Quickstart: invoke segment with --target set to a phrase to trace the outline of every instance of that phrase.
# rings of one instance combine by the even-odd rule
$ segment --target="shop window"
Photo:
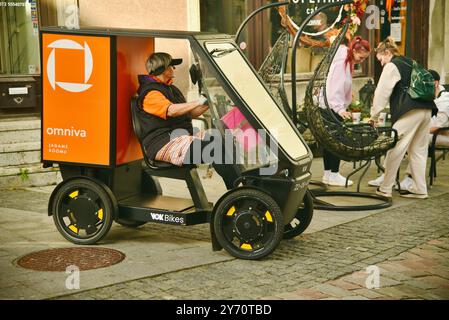
[[[245,18],[247,14],[247,5],[245,0],[200,0],[201,30],[205,32],[213,32],[218,33],[235,34],[240,24]]]
[[[38,24],[37,5],[36,0],[20,0],[12,1],[10,0],[6,2],[0,2],[0,74],[5,75],[32,75],[40,73],[39,51]]]
[[[340,12],[340,7],[334,7],[315,17],[305,31],[311,34],[306,37],[310,41],[303,41],[297,53],[297,73],[300,79],[306,80],[310,78],[316,67],[326,53],[327,49],[325,43],[332,35],[332,31],[339,27],[337,20],[341,14],[341,22],[345,17],[345,11]],[[279,0],[254,0],[250,1],[236,0],[200,0],[201,8],[201,31],[220,32],[234,35],[239,26],[250,13],[264,5]],[[257,15],[247,26],[243,32],[239,41],[243,50],[255,68],[259,69],[284,30],[281,25],[281,16],[277,9],[271,9]],[[328,1],[302,0],[296,4],[292,4],[287,7],[286,13],[291,19],[295,26],[300,26],[306,17],[322,6],[329,3]],[[372,69],[372,62],[367,62],[362,65],[356,66],[356,75],[360,76],[370,74]],[[371,32],[362,25],[356,35],[360,35],[364,38],[374,42],[374,31]],[[290,42],[289,55],[287,66],[287,81],[291,72],[291,44]],[[374,0],[369,1],[372,5]]]
[[[79,0],[39,0],[40,25],[44,27],[51,26],[63,26],[70,29],[75,29],[79,28]]]
[[[300,46],[297,51],[297,72],[300,78],[308,79],[327,53],[328,48],[333,39],[337,34],[342,25],[342,21],[346,19],[347,15],[343,7],[335,6],[316,14],[304,30],[305,34],[301,39]],[[324,5],[328,4],[328,2],[320,2],[307,0],[303,0],[296,4],[292,4],[288,6],[286,13],[291,20],[291,23],[295,28],[301,25],[308,16]],[[278,36],[283,30],[278,17],[274,16],[272,27],[271,42],[274,44]],[[354,36],[359,36],[372,42],[373,32],[369,32],[362,22]],[[368,74],[370,69],[369,62],[365,62],[364,64],[355,66],[355,74],[360,76]],[[291,73],[291,55],[292,49],[290,44],[288,61],[287,66],[287,73]]]

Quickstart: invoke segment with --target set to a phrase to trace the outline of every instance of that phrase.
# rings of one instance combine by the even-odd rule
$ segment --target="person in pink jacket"
[[[342,121],[345,119],[352,119],[352,114],[347,109],[352,101],[352,85],[354,69],[355,64],[359,64],[366,60],[370,55],[371,49],[369,42],[357,36],[350,42],[349,46],[341,45],[336,54],[333,61],[328,75],[326,87],[326,94],[329,106],[336,115]],[[325,169],[323,179],[323,183],[332,186],[345,186],[346,182],[346,178],[339,173],[341,159],[327,150],[323,150],[323,157]],[[353,181],[349,181],[347,185],[352,185]]]

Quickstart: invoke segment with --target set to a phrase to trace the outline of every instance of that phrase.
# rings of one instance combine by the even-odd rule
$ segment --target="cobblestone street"
[[[366,212],[340,212],[316,211],[311,225],[305,233],[293,240],[283,241],[272,255],[261,261],[245,261],[235,259],[226,252],[215,252],[211,250],[209,226],[205,225],[184,228],[155,224],[148,224],[136,230],[114,224],[108,236],[98,246],[118,250],[126,255],[125,261],[107,268],[80,272],[80,290],[68,290],[66,286],[67,273],[63,272],[37,272],[18,267],[17,260],[26,254],[52,248],[76,248],[60,236],[47,212],[48,199],[52,188],[34,188],[19,190],[3,190],[0,194],[0,299],[141,299],[169,300],[178,299],[222,300],[257,299],[302,300],[315,299],[449,299],[449,195],[447,167],[449,162],[440,163],[440,174],[428,200],[416,200],[402,199],[395,194],[393,208]],[[224,191],[219,178],[205,179],[203,170],[200,175],[212,202]],[[173,183],[163,181],[164,194],[186,196],[188,191]],[[379,289],[368,289],[370,266],[375,266],[380,274]],[[321,162],[317,159],[312,170],[319,173]],[[371,168],[368,178],[376,177],[375,170]],[[373,192],[365,186],[362,191]]]
[[[258,299],[324,299],[328,298],[343,299],[401,299],[405,298],[428,299],[449,299],[449,194],[423,202],[417,202],[407,206],[316,233],[302,236],[294,240],[284,241],[276,252],[268,259],[258,262],[252,262],[237,260],[214,264],[139,280],[63,297],[73,299]],[[381,288],[377,290],[369,290],[365,288],[366,275],[364,270],[371,265],[377,265],[381,272]]]

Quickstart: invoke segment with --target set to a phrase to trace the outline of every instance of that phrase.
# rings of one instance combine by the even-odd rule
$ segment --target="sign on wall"
[[[407,0],[380,0],[381,18],[381,41],[389,36],[393,38],[398,46],[400,54],[405,55],[406,51],[407,32]]]

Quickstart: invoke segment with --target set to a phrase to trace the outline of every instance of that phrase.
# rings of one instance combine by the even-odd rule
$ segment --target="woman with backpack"
[[[377,190],[377,194],[392,198],[392,191],[401,162],[407,152],[409,156],[411,173],[413,181],[409,187],[401,193],[401,196],[409,198],[426,199],[428,195],[426,181],[426,170],[428,150],[428,135],[431,124],[431,117],[437,113],[437,109],[432,96],[427,91],[425,96],[419,96],[419,89],[425,88],[429,91],[428,82],[411,82],[412,74],[422,70],[417,70],[417,65],[412,59],[399,55],[397,47],[393,39],[389,37],[378,45],[376,52],[376,57],[383,66],[383,70],[376,90],[371,113],[372,122],[377,122],[379,115],[389,103],[391,112],[393,128],[397,130],[399,139],[397,146],[388,152],[385,161],[385,178]],[[417,91],[409,90],[414,88],[418,85]]]

